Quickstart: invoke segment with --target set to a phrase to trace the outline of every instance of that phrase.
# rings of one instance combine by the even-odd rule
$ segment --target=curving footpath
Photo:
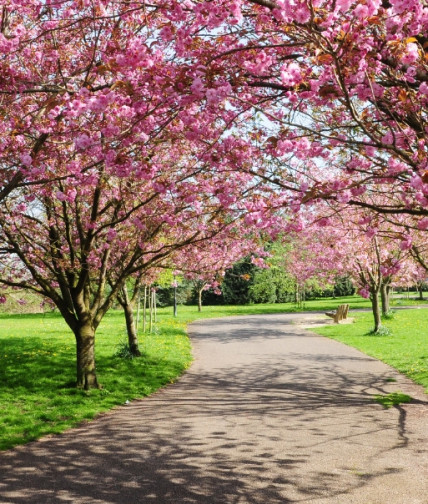
[[[59,436],[53,436],[0,454],[0,504],[17,503],[130,504],[134,503],[269,504],[305,503],[312,504],[428,504],[428,397],[423,390],[387,366],[344,345],[315,335],[292,322],[298,319],[298,313],[205,320],[191,325],[196,360],[189,371],[175,384],[146,399],[118,408],[94,421]],[[395,391],[407,392],[415,401],[388,410],[373,402],[373,395]]]

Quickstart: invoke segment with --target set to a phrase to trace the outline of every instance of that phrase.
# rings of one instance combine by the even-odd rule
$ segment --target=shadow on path
[[[319,337],[290,326],[291,316],[272,316],[200,322],[192,326],[196,360],[190,371],[177,383],[148,398],[118,409],[74,430],[0,454],[0,503],[121,503],[285,504],[289,503],[344,504],[426,504],[427,481],[420,476],[428,475],[428,416],[425,401],[387,410],[373,402],[373,394],[388,393],[393,387],[409,385],[405,380],[392,384],[386,380],[392,377],[403,380],[397,373],[375,360],[336,342]],[[420,415],[418,422],[413,419],[415,411]]]

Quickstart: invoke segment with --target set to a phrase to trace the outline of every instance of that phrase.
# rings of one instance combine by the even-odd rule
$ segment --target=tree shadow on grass
[[[172,358],[159,360],[152,356],[145,356],[131,361],[103,352],[97,358],[98,373],[104,388],[100,390],[85,391],[77,388],[75,379],[76,369],[74,348],[64,349],[58,348],[58,341],[52,342],[45,338],[32,337],[28,338],[11,337],[0,339],[0,450],[30,441],[50,433],[57,433],[76,425],[83,420],[91,419],[99,413],[138,397],[144,397],[172,380],[183,371],[183,363]]]

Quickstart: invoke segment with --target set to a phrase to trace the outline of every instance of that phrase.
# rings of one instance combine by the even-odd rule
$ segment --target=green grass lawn
[[[172,307],[158,309],[158,321],[153,334],[140,335],[140,345],[144,355],[137,359],[124,359],[117,356],[118,348],[126,340],[125,325],[122,313],[113,311],[107,314],[97,332],[96,341],[97,376],[104,389],[87,391],[75,389],[75,341],[71,332],[58,314],[22,315],[0,314],[0,449],[7,449],[51,433],[58,433],[80,422],[94,418],[97,414],[136,398],[145,396],[177,378],[191,363],[191,346],[186,334],[186,323],[199,318],[298,311],[294,304],[263,304],[265,305],[204,307],[200,314],[196,307],[178,306],[178,318],[172,317]],[[415,310],[407,312],[400,311],[394,320],[387,323],[393,329],[393,336],[364,337],[371,325],[371,314],[360,314],[355,325],[330,327],[322,330],[330,337],[346,338],[345,342],[384,360],[407,374],[413,379],[428,386],[427,358],[428,347],[423,327],[427,327],[427,310]],[[336,308],[339,303],[349,303],[353,309],[370,307],[367,300],[355,296],[348,298],[327,299],[305,302],[304,310],[325,311]],[[400,326],[408,337],[402,345],[397,344],[402,339]]]
[[[428,394],[428,309],[396,310],[393,320],[384,320],[383,325],[389,329],[390,333],[386,335],[370,335],[369,333],[373,326],[373,317],[371,313],[352,314],[356,323],[347,325],[336,325],[314,328],[314,332],[335,339],[358,349],[367,354],[385,362],[409,377],[415,382],[423,385]]]
[[[45,434],[60,432],[128,400],[148,395],[163,385],[175,380],[191,362],[191,347],[182,322],[178,322],[169,317],[159,322],[157,329],[152,335],[140,336],[141,349],[144,353],[143,357],[131,360],[117,357],[118,345],[125,338],[125,327],[122,314],[118,312],[108,313],[97,332],[96,341],[97,374],[104,389],[86,392],[75,388],[75,346],[74,337],[59,315],[1,315],[0,320],[0,449],[4,449],[36,439]]]

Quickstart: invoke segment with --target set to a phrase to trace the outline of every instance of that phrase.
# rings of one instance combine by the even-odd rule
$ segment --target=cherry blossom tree
[[[246,135],[246,139],[259,149],[259,159],[265,161],[253,164],[252,171],[284,192],[284,205],[297,208],[303,203],[322,197],[389,214],[403,213],[412,216],[421,230],[428,227],[428,192],[426,131],[428,90],[427,43],[428,8],[422,0],[373,0],[351,2],[347,0],[235,0],[195,1],[171,2],[168,22],[161,33],[163,38],[174,44],[178,56],[192,62],[198,73],[190,76],[192,90],[208,103],[227,84],[232,90],[231,108],[238,117],[259,114],[262,119]],[[382,192],[384,197],[372,200],[361,196],[370,191]]]
[[[94,342],[96,328],[117,295],[123,294],[126,279],[160,265],[172,254],[191,245],[200,244],[225,232],[235,234],[234,225],[241,219],[245,226],[274,234],[280,231],[278,214],[284,207],[291,212],[285,231],[301,230],[303,220],[297,214],[304,205],[323,199],[395,216],[410,216],[399,239],[403,243],[406,229],[428,230],[428,188],[425,132],[428,83],[425,53],[428,12],[421,0],[373,0],[350,2],[343,0],[209,0],[154,0],[150,2],[72,1],[31,2],[22,0],[4,0],[1,12],[0,45],[2,52],[0,170],[0,238],[3,252],[11,257],[14,265],[0,280],[2,284],[32,289],[54,301],[77,338],[77,385],[87,388],[98,386],[95,369]]]
[[[412,220],[407,216],[401,218],[401,222],[397,224],[384,217],[374,214],[371,209],[362,212],[354,207],[332,206],[323,204],[318,208],[324,216],[317,219],[317,223],[327,237],[335,236],[336,245],[340,259],[340,266],[343,272],[350,274],[359,288],[359,294],[371,299],[374,322],[374,332],[378,332],[381,326],[381,317],[389,314],[390,310],[389,299],[391,285],[407,283],[410,279],[418,277],[417,266],[409,253],[409,244],[403,237],[403,230],[406,221]],[[321,236],[321,241],[330,240]],[[327,216],[327,207],[330,212]]]
[[[283,258],[283,266],[295,283],[296,291],[296,303],[300,304],[304,301],[306,289],[312,284],[323,286],[331,285],[339,274],[343,273],[343,252],[339,244],[341,236],[332,226],[326,234],[326,230],[314,225],[307,224],[304,230],[288,234],[284,237],[284,241],[287,245],[286,251]]]
[[[243,145],[239,152],[234,152],[234,135],[224,135],[233,113],[226,108],[227,85],[213,97],[210,105],[202,109],[197,106],[198,94],[196,88],[188,92],[185,86],[187,68],[174,57],[159,35],[165,22],[162,12],[163,2],[138,3],[72,1],[39,3],[7,0],[1,10],[0,45],[4,54],[0,87],[3,115],[0,148],[1,193],[0,220],[2,251],[12,257],[13,268],[9,266],[0,280],[5,285],[31,289],[53,301],[76,336],[78,387],[98,387],[95,369],[94,345],[96,328],[116,297],[122,292],[127,278],[156,266],[177,249],[212,238],[246,214],[247,225],[269,226],[270,201],[265,198],[267,191],[244,170],[232,170],[232,161],[242,167],[251,162],[252,152]],[[111,282],[111,290],[106,291],[107,280]],[[253,192],[255,198],[245,200]]]

